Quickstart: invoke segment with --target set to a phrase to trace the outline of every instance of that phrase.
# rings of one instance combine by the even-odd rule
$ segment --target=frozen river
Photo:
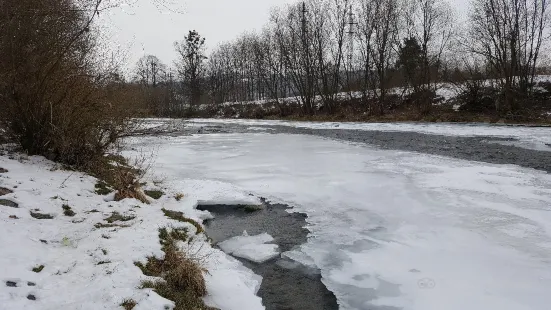
[[[169,179],[190,179],[214,181],[230,184],[242,191],[294,206],[296,210],[308,214],[308,241],[300,249],[284,254],[306,265],[315,266],[321,270],[323,284],[336,295],[340,309],[411,309],[426,310],[481,309],[520,310],[547,309],[551,301],[551,178],[546,172],[518,166],[478,162],[444,156],[401,150],[393,150],[372,145],[303,134],[273,133],[268,130],[269,123],[256,122],[255,127],[237,132],[141,137],[132,143],[134,148],[156,149],[155,171]],[[544,154],[547,141],[546,130],[521,129],[520,147]],[[508,137],[500,128],[498,133],[488,131],[488,137],[501,138]],[[208,126],[195,122],[193,128]],[[225,122],[217,121],[223,132]],[[446,131],[441,134],[455,135]]]

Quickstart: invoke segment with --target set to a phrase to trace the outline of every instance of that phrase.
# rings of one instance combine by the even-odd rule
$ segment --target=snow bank
[[[279,256],[278,244],[266,244],[266,243],[275,241],[273,237],[266,233],[254,236],[249,236],[245,231],[242,236],[237,236],[222,242],[218,243],[218,246],[225,252],[234,256],[246,259],[256,263],[262,263]]]
[[[215,183],[188,182],[185,186],[166,184],[166,195],[147,206],[136,200],[128,199],[118,202],[110,201],[94,192],[95,179],[82,173],[59,170],[57,165],[40,157],[21,157],[16,160],[0,155],[0,167],[9,171],[0,175],[0,187],[8,188],[14,192],[0,197],[18,204],[18,208],[10,207],[0,201],[0,309],[119,309],[123,299],[134,299],[139,305],[134,309],[171,309],[174,303],[159,296],[150,289],[137,289],[142,280],[148,279],[133,263],[152,255],[163,257],[157,233],[160,227],[188,225],[193,232],[191,224],[180,223],[165,217],[161,211],[162,207],[183,212],[188,217],[198,220],[209,216],[204,212],[195,210],[198,200],[187,194],[179,203],[173,197],[178,192],[188,193],[200,187],[202,198],[232,200],[245,194],[225,189],[221,193]],[[213,248],[200,235],[186,249],[201,257],[208,257],[204,263],[209,272],[205,276],[209,295],[205,299],[208,304],[223,309],[264,309],[260,300],[256,295],[261,279],[243,266],[240,262],[220,251]],[[115,211],[127,218],[124,222],[117,221],[113,227],[97,228],[96,223],[107,223],[103,220]],[[76,214],[71,217],[63,214],[63,205],[69,206]],[[35,217],[48,217],[52,219],[39,219]]]

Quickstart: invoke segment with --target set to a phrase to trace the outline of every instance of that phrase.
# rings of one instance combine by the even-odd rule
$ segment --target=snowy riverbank
[[[189,180],[167,181],[161,185],[164,195],[159,200],[149,199],[153,202],[149,206],[131,198],[118,202],[109,200],[111,195],[102,196],[95,193],[96,179],[77,172],[58,170],[57,165],[40,157],[29,157],[13,154],[12,159],[0,155],[0,184],[0,253],[0,310],[29,309],[121,309],[120,303],[127,299],[136,300],[136,310],[169,309],[174,303],[159,296],[150,289],[139,289],[141,281],[148,279],[134,264],[150,255],[163,256],[158,237],[158,228],[183,224],[163,216],[162,208],[184,212],[185,216],[199,221],[210,214],[195,209],[198,201],[254,203],[256,199],[241,192],[235,188],[219,182],[208,182]],[[205,276],[208,294],[205,300],[208,305],[224,309],[263,309],[261,301],[255,294],[262,280],[236,260],[211,246],[201,234],[183,248],[199,256],[209,257],[204,261],[209,272]],[[173,196],[182,192],[185,197],[178,202]],[[111,218],[111,223],[105,220],[115,214],[122,215],[118,220]]]

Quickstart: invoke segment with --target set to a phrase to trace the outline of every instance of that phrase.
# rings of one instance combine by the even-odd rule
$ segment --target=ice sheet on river
[[[300,249],[320,268],[324,283],[337,297],[341,309],[470,310],[547,310],[551,302],[551,176],[544,172],[507,165],[494,165],[416,153],[382,150],[363,145],[340,142],[311,136],[256,134],[217,134],[185,137],[140,138],[140,145],[160,146],[155,170],[171,179],[193,178],[231,184],[245,193],[252,193],[276,201],[289,203],[308,215],[308,228],[311,232],[307,243]]]
[[[196,119],[188,124],[207,123],[219,123],[238,124],[248,126],[269,126],[280,125],[300,128],[315,129],[343,129],[367,131],[414,132],[436,135],[474,137],[480,137],[478,136],[514,139],[510,141],[489,141],[487,142],[511,145],[527,149],[542,151],[551,151],[551,127],[534,127],[480,124],[474,123],[468,124],[446,123],[375,123],[353,122],[309,122],[266,120],[224,119]]]

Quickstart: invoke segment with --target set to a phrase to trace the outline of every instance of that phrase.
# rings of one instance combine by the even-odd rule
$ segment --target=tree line
[[[185,40],[176,44],[179,60],[171,71],[148,55],[138,63],[138,80],[155,88],[157,83],[148,79],[148,74],[156,78],[155,70],[174,73],[165,73],[162,78],[164,84],[163,99],[154,105],[166,115],[186,111],[190,113],[201,106],[215,106],[222,103],[264,100],[274,103],[280,115],[291,113],[284,98],[293,97],[300,114],[337,113],[343,101],[353,102],[366,113],[372,115],[383,115],[397,105],[407,104],[422,114],[430,113],[437,99],[436,92],[443,82],[454,83],[464,90],[463,97],[484,98],[491,95],[490,109],[501,114],[513,113],[527,105],[534,96],[536,74],[546,65],[549,34],[549,5],[547,0],[471,0],[466,23],[458,22],[457,13],[446,0],[308,0],[273,9],[267,22],[261,31],[244,34],[232,41],[220,44],[207,55],[204,48],[204,39],[195,31],[190,32]]]

